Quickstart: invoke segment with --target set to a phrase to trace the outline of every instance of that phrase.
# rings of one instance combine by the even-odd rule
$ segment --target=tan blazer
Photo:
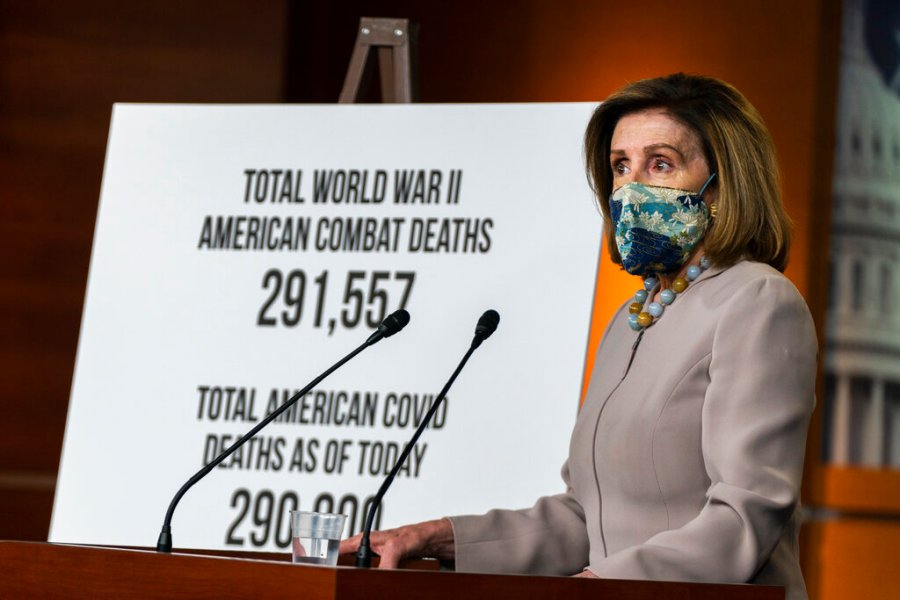
[[[541,498],[531,509],[492,511],[482,516],[451,517],[456,541],[456,569],[464,571],[569,575],[586,568],[605,578],[722,582],[750,582],[786,586],[789,600],[805,599],[806,593],[798,561],[799,492],[808,424],[813,407],[817,346],[813,322],[802,296],[784,276],[762,263],[743,262],[726,269],[710,268],[691,284],[641,337],[627,325],[627,302],[614,317],[604,334],[587,396],[572,433],[569,457],[561,473],[567,488],[563,494]]]

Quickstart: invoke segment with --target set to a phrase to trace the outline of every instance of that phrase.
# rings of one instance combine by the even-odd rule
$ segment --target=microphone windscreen
[[[390,337],[404,328],[410,322],[410,314],[404,309],[399,309],[385,318],[381,325],[384,329],[384,337]]]
[[[489,309],[483,313],[476,326],[475,335],[482,339],[486,339],[493,334],[497,327],[500,319],[499,313],[493,309]]]

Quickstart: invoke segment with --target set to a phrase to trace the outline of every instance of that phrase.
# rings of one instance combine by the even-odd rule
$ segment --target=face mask
[[[628,183],[615,190],[609,200],[611,215],[615,228],[615,240],[625,270],[630,274],[643,275],[650,273],[671,273],[682,267],[706,232],[709,224],[709,210],[702,198],[703,192],[717,174],[712,173],[698,193],[672,188],[646,185],[635,182]]]

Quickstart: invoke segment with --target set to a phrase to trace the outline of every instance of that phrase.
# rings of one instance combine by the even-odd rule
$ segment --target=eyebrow
[[[676,147],[666,143],[659,143],[646,146],[642,150],[646,154],[650,154],[659,149],[668,149],[676,153],[682,160],[686,160],[684,153]],[[620,149],[610,149],[610,156],[616,155],[617,156],[625,155],[625,151]]]

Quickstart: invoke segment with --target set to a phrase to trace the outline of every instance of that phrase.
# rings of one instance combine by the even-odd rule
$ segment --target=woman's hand
[[[588,569],[584,569],[583,571],[577,574],[573,575],[573,577],[584,578],[598,578],[598,576],[589,570]]]
[[[455,548],[452,527],[449,519],[440,519],[383,531],[373,531],[370,536],[370,546],[374,553],[380,555],[379,568],[396,568],[400,560],[408,558],[431,557],[451,561],[455,555]],[[363,534],[358,534],[341,542],[339,554],[356,554]]]

